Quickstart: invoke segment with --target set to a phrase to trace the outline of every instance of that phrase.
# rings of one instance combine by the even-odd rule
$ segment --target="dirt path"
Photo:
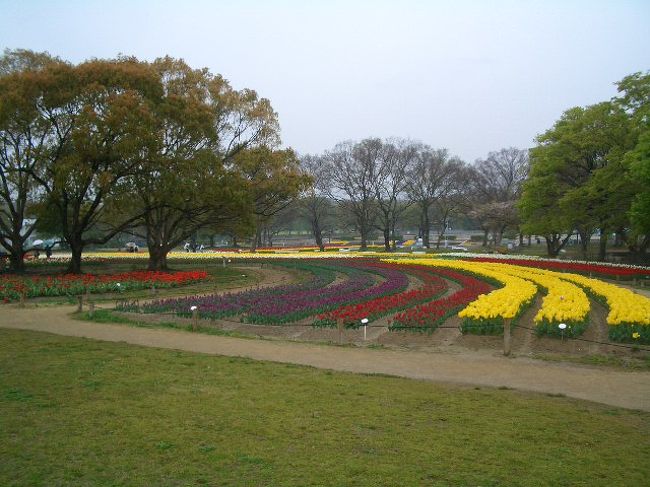
[[[188,332],[158,329],[137,328],[119,325],[89,323],[74,320],[68,315],[76,309],[72,306],[18,308],[15,304],[0,306],[0,327],[30,330],[152,347],[164,348],[219,355],[248,357],[254,359],[306,365],[322,368],[361,373],[381,373],[440,382],[497,387],[505,387],[551,394],[559,394],[621,407],[650,411],[650,372],[628,372],[584,366],[545,362],[524,358],[505,358],[490,352],[436,353],[337,347],[305,343],[247,339],[194,334]]]

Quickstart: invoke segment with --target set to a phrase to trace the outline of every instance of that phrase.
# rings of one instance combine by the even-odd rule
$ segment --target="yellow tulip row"
[[[523,308],[532,301],[537,292],[537,287],[529,281],[506,273],[494,268],[489,264],[465,261],[458,261],[434,259],[420,259],[416,261],[388,259],[384,261],[406,264],[414,264],[448,268],[471,273],[491,279],[501,283],[505,286],[495,290],[486,295],[481,295],[460,312],[457,316],[474,320],[487,320],[496,318],[511,319],[518,315]]]
[[[556,273],[560,278],[577,284],[587,289],[594,294],[606,300],[609,311],[607,318],[607,323],[614,326],[624,324],[650,325],[650,299],[627,289],[595,279],[576,274],[562,273]]]
[[[547,293],[543,300],[540,308],[534,319],[535,323],[546,322],[550,323],[571,322],[582,322],[586,319],[590,309],[589,299],[584,291],[578,286],[570,282],[563,280],[554,272],[505,264],[487,264],[492,268],[510,275],[528,280],[545,289]]]
[[[368,253],[352,252],[329,252],[321,253],[282,251],[275,253],[261,253],[239,252],[227,251],[229,252],[200,252],[196,253],[188,252],[171,252],[167,255],[167,259],[195,260],[220,260],[224,258],[229,259],[275,259],[336,258],[343,258],[358,257],[366,255]],[[150,256],[146,250],[138,253],[116,252],[87,252],[83,254],[83,258],[130,259],[145,259]],[[371,254],[373,257],[377,254]]]

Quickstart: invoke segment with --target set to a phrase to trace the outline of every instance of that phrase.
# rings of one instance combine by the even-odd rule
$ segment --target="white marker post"
[[[564,323],[560,323],[558,326],[558,327],[561,331],[561,337],[564,342],[564,331],[567,327],[568,326]]]
[[[368,318],[364,318],[361,320],[361,324],[363,324],[364,330],[364,341],[366,341],[367,337],[367,325],[369,321]]]
[[[192,305],[190,309],[192,312],[192,331],[197,331],[198,329],[198,309],[196,305]]]

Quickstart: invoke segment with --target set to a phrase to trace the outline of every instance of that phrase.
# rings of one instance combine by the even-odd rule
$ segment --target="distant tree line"
[[[323,233],[329,215],[337,215],[338,223],[349,221],[360,236],[362,249],[366,249],[373,234],[379,233],[386,251],[394,250],[399,237],[396,233],[397,224],[415,215],[418,234],[422,237],[424,247],[431,248],[430,234],[435,228],[437,236],[435,245],[439,246],[452,218],[468,217],[483,229],[486,246],[489,237],[498,246],[507,228],[518,228],[519,222],[517,203],[529,167],[527,150],[509,148],[490,153],[486,159],[467,164],[444,149],[435,149],[419,142],[396,138],[386,139],[369,138],[358,142],[342,142],[320,156],[309,155],[301,158],[302,170],[316,182],[298,202],[299,214],[309,222],[318,245],[323,248]]]
[[[538,235],[545,239],[548,256],[556,257],[574,235],[578,238],[582,257],[587,260],[591,256],[590,243],[595,233],[599,235],[597,260],[606,260],[608,242],[613,234],[617,243],[626,246],[633,262],[645,261],[650,240],[650,73],[634,73],[616,84],[620,95],[607,102],[567,110],[551,129],[536,138],[537,145],[529,150],[509,148],[489,153],[487,157],[468,164],[449,154],[446,149],[436,149],[420,143],[402,139],[367,139],[357,142],[344,142],[321,155],[302,157],[302,169],[318,182],[301,200],[302,214],[311,224],[316,242],[322,247],[322,232],[335,204],[339,225],[347,219],[361,238],[361,247],[366,249],[370,234],[382,234],[385,250],[395,249],[397,222],[417,213],[419,233],[426,248],[431,247],[430,236],[433,227],[437,232],[437,247],[447,228],[450,218],[464,218],[483,230],[483,246],[490,242],[498,246],[506,230],[518,234],[521,245],[525,236]]]

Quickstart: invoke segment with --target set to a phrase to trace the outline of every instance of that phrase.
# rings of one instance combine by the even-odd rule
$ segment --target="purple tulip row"
[[[300,320],[305,317],[321,313],[343,305],[361,302],[381,296],[403,291],[408,285],[408,277],[400,270],[373,266],[371,262],[353,262],[349,260],[324,263],[299,262],[288,262],[281,264],[287,267],[306,270],[312,273],[311,278],[301,283],[236,293],[161,300],[145,305],[142,311],[150,313],[173,311],[182,316],[189,316],[191,307],[196,306],[201,318],[222,318],[228,316],[240,315],[242,321],[258,324],[277,324]],[[346,278],[343,282],[333,284],[336,273],[344,274]]]
[[[270,300],[295,293],[303,292],[311,290],[320,290],[335,281],[336,274],[334,270],[328,266],[315,266],[308,263],[281,263],[284,267],[306,271],[310,274],[307,280],[296,284],[284,285],[246,291],[216,295],[195,296],[157,300],[143,306],[142,311],[146,313],[153,313],[173,311],[180,315],[190,315],[190,306],[197,306],[200,312],[208,314],[214,318],[224,317],[241,313],[246,311],[256,304],[264,300]]]
[[[360,302],[380,296],[402,291],[408,286],[408,279],[406,275],[399,271],[393,269],[377,268],[369,266],[363,268],[349,264],[345,266],[351,270],[356,269],[360,274],[353,277],[340,284],[311,292],[305,295],[283,296],[283,299],[270,300],[258,303],[258,306],[253,307],[246,317],[247,322],[260,324],[279,323],[294,321],[330,310],[345,304]],[[382,281],[377,282],[374,275],[378,275]]]

